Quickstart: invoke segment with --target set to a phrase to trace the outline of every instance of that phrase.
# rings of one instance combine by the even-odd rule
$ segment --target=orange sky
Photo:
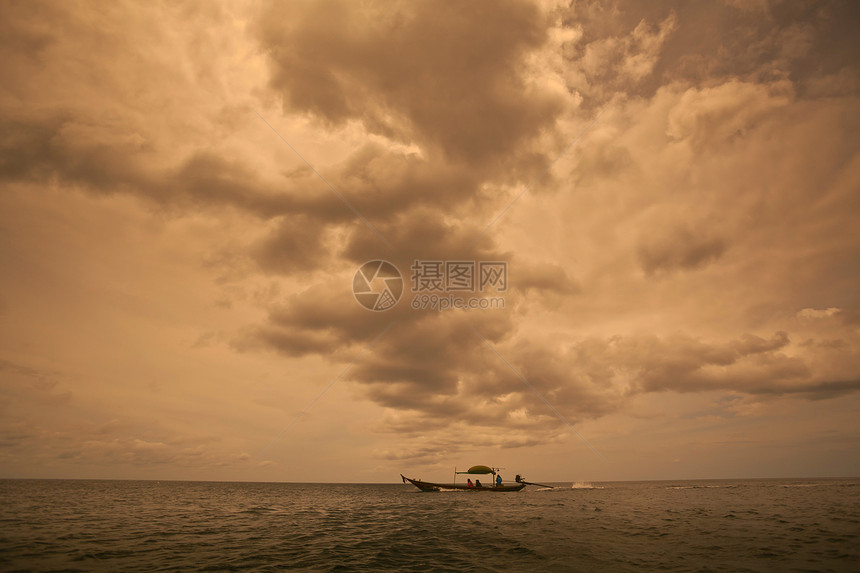
[[[33,477],[386,482],[405,474],[445,479],[455,466],[491,464],[544,481],[859,475],[860,466],[860,112],[856,30],[860,15],[854,2],[539,2],[341,2],[1,2],[0,7],[0,190],[0,477]],[[503,309],[414,310],[409,273],[414,261],[506,261],[509,274]],[[353,297],[353,276],[364,261],[389,260],[404,274],[406,290],[394,309],[369,312]]]

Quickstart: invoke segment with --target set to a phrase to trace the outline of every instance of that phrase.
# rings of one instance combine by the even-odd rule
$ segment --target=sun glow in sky
[[[447,479],[454,467],[489,464],[541,481],[860,475],[860,99],[856,2],[734,2],[356,2],[328,0],[319,2],[0,2],[0,147],[0,477],[30,477],[387,482],[406,475]],[[465,293],[503,298],[503,309],[415,309],[410,281],[414,261],[505,262],[508,282],[503,291]],[[370,312],[352,294],[356,269],[375,259],[390,261],[403,274],[404,294],[392,309]]]

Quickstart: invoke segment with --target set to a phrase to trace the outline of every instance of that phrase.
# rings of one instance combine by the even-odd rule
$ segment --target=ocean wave
[[[853,487],[857,480],[821,481],[837,487],[802,487],[820,482],[739,480],[722,484],[632,482],[600,484],[574,482],[571,487],[535,488],[503,495],[411,495],[415,488],[402,485],[248,484],[176,482],[172,483],[0,480],[0,522],[4,526],[0,555],[3,570],[64,570],[167,571],[238,570],[276,571],[290,569],[373,571],[433,570],[448,571],[563,571],[634,570],[690,571],[706,566],[713,571],[778,571],[792,569],[855,571],[860,556],[855,546],[860,506]],[[680,494],[673,489],[691,489],[696,493]]]

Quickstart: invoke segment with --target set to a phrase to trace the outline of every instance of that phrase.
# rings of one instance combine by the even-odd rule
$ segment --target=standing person
[[[496,487],[501,487],[503,482],[502,476],[499,474],[497,474],[496,479]]]

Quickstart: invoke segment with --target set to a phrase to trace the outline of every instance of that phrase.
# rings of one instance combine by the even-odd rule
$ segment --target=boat
[[[519,475],[516,484],[505,484],[497,485],[495,481],[495,477],[499,468],[494,468],[489,466],[480,465],[470,467],[468,471],[462,472],[455,471],[455,483],[440,483],[428,482],[417,479],[409,478],[400,473],[403,483],[410,483],[425,492],[447,490],[481,491],[498,493],[503,492],[513,492],[522,490],[529,483],[523,482]],[[456,476],[461,474],[478,475],[493,475],[489,484],[480,484],[480,480],[476,478],[474,485],[460,483],[456,483]]]

